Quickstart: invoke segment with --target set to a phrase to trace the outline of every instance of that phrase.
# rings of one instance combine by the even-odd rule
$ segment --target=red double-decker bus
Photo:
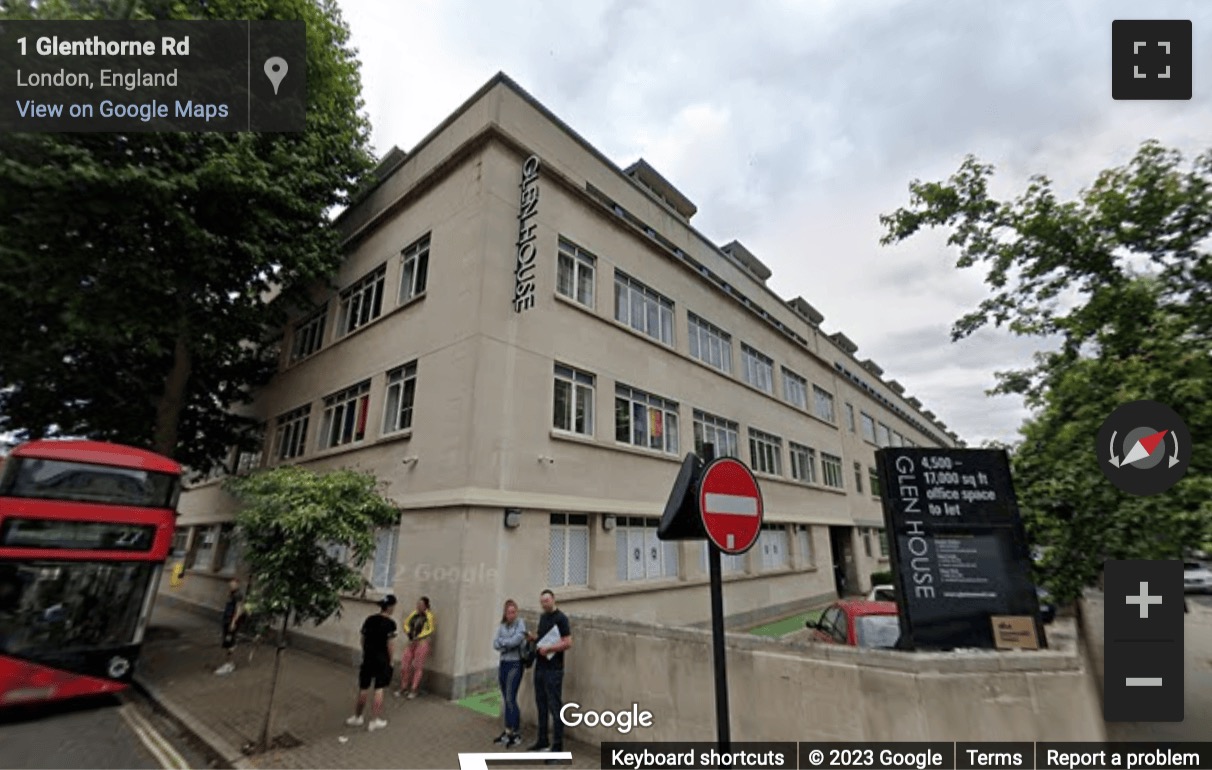
[[[102,442],[67,440],[37,440],[20,445],[10,453],[0,473],[0,707],[118,691],[128,687],[173,535],[182,468],[178,463],[146,450]]]

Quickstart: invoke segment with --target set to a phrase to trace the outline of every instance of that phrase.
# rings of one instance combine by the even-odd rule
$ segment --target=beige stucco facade
[[[879,539],[883,516],[869,478],[878,444],[955,445],[958,439],[869,361],[859,361],[849,340],[820,330],[821,316],[801,300],[789,304],[765,286],[766,269],[736,243],[723,252],[692,228],[693,205],[643,164],[630,175],[609,161],[505,77],[497,76],[401,161],[401,152],[382,165],[380,186],[339,220],[347,239],[347,256],[333,283],[342,290],[383,269],[378,315],[346,334],[340,291],[329,297],[318,349],[292,362],[299,327],[284,334],[282,370],[256,401],[257,415],[267,423],[264,465],[295,461],[315,470],[354,467],[376,473],[403,514],[393,546],[386,535],[367,601],[350,598],[342,617],[304,633],[339,654],[353,654],[359,625],[379,593],[395,592],[407,608],[421,594],[430,597],[438,624],[427,687],[458,696],[494,674],[491,636],[507,596],[533,608],[542,589],[552,587],[566,611],[677,625],[700,625],[710,618],[703,544],[662,544],[628,517],[659,518],[683,456],[694,448],[698,412],[733,424],[739,456],[758,472],[767,524],[779,526],[725,576],[725,607],[733,627],[795,611],[836,592],[834,559],[844,559],[851,590],[866,590],[870,572],[888,568]],[[234,517],[234,503],[212,479],[183,494],[180,552],[192,564],[181,584],[163,588],[184,600],[214,606],[236,561],[202,544]],[[349,403],[365,426],[351,442],[322,449],[326,397],[365,382]],[[390,371],[416,364],[410,427],[386,431]],[[700,359],[691,347],[692,316],[707,322],[732,353],[728,372]],[[561,239],[583,251],[571,259],[592,266],[592,299],[574,287],[567,297],[558,284]],[[647,287],[639,330],[615,319],[617,273]],[[621,385],[661,399],[641,408],[643,419],[626,425],[628,441],[619,441],[616,393]],[[302,407],[309,417],[301,455],[285,458],[277,419]],[[519,215],[532,225],[534,263],[518,276]],[[404,261],[428,238],[426,279],[421,289]],[[557,384],[556,367],[574,370],[590,390]],[[807,403],[797,405],[783,368],[802,378]],[[817,413],[815,387],[832,397],[832,421]],[[792,443],[811,449],[812,476],[790,453]],[[750,451],[751,429],[771,445],[759,463]],[[533,280],[533,306],[516,309],[514,300]],[[523,168],[532,155],[538,162],[537,178],[523,184]],[[761,352],[748,370],[743,346]],[[825,455],[840,459],[840,470],[826,471]],[[592,419],[578,421],[580,403],[590,406]],[[641,421],[647,447],[633,445]],[[404,276],[414,296],[400,300]],[[764,389],[763,361],[769,361],[769,391]]]

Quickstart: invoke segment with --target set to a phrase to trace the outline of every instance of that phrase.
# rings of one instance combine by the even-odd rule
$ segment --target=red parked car
[[[825,610],[817,621],[808,620],[805,625],[812,630],[815,641],[868,648],[891,648],[895,646],[900,634],[897,605],[894,601],[844,600],[833,603]]]

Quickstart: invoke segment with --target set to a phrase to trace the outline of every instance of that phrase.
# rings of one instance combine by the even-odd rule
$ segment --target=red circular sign
[[[722,458],[714,461],[704,471],[699,493],[699,509],[707,535],[722,551],[731,554],[742,554],[749,550],[757,540],[763,520],[763,500],[755,478],[744,464],[734,458]]]

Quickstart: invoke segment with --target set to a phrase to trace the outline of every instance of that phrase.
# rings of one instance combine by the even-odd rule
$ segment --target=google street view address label
[[[233,132],[244,131],[295,132],[304,130],[306,111],[306,41],[303,21],[7,21],[0,24],[0,132]]]

